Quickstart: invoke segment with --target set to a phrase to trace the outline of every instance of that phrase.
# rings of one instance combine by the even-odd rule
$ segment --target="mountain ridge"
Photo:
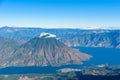
[[[82,61],[86,61],[90,59],[91,56],[87,54],[80,52],[69,47],[68,47],[61,42],[52,37],[53,38],[36,37],[32,39],[26,43],[22,45],[13,52],[9,58],[5,60],[5,64],[3,64],[1,65],[8,66],[56,66],[72,64],[82,64]]]
[[[26,42],[27,41],[39,35],[39,33],[45,32],[49,33],[56,34],[56,35],[60,40],[61,41],[65,44],[71,47],[75,46],[76,48],[76,46],[87,47],[99,47],[114,48],[120,48],[120,30],[88,30],[72,29],[52,29],[36,28],[19,28],[15,27],[17,28],[11,27],[3,27],[5,28],[0,28],[0,36],[6,38],[8,38],[16,40],[21,40]]]

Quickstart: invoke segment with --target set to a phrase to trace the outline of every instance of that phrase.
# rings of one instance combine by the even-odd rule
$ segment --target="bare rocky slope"
[[[4,60],[4,64],[1,65],[8,66],[57,66],[61,65],[76,64],[82,64],[82,60],[83,61],[89,60],[91,56],[87,54],[80,52],[69,47],[68,47],[61,42],[55,38],[53,37],[48,37],[45,36],[41,37],[36,37],[32,39],[26,43],[22,45],[13,52],[8,59]],[[49,36],[48,34],[47,36]]]
[[[18,49],[16,48],[22,44],[22,42],[20,41],[16,41],[11,39],[7,39],[2,37],[0,37],[0,68],[2,65],[3,67],[5,63],[6,65],[6,61],[10,56],[11,58],[11,55],[14,51],[16,49]]]

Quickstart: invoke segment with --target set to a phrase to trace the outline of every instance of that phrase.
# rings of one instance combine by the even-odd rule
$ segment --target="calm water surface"
[[[78,68],[80,69],[84,66],[96,65],[103,64],[116,65],[120,65],[120,49],[108,48],[94,48],[78,47],[74,47],[75,49],[80,50],[80,51],[88,54],[92,56],[92,58],[88,61],[84,62],[84,64],[82,65],[71,65],[56,67],[46,66],[48,67],[38,67],[34,66],[30,67],[9,67],[0,69],[0,74],[22,74],[33,73],[46,74],[53,73],[53,74],[57,72],[58,69],[65,68]]]

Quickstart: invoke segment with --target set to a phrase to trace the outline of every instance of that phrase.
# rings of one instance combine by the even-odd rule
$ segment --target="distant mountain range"
[[[90,47],[98,47],[115,48],[120,48],[120,30],[114,29],[116,30],[108,29],[110,30],[104,29],[93,29],[87,30],[83,29],[85,30],[77,29],[51,29],[35,28],[26,28],[10,27],[6,27],[8,26],[0,28],[0,36],[4,38],[13,39],[17,41],[19,41],[23,43],[33,38],[43,32],[46,32],[54,34],[58,37],[57,38],[65,44],[69,46],[73,46]]]
[[[18,44],[21,42],[17,42],[13,40],[0,39],[3,42],[0,45],[0,67],[13,66],[56,66],[72,64],[82,64],[82,60],[83,61],[89,60],[91,56],[87,54],[80,52],[77,50],[71,49],[73,48],[68,47],[61,42],[55,38],[56,36],[52,34],[48,33],[41,33],[40,35],[34,38],[33,38],[27,42],[21,45]]]

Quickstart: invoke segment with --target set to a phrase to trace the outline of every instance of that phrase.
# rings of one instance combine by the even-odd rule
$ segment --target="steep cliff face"
[[[84,61],[89,60],[91,56],[87,54],[85,54],[76,50],[72,49],[73,48],[68,47],[61,42],[57,40],[57,39],[52,36],[47,34],[45,37],[45,35],[42,37],[36,37],[32,39],[26,43],[21,46],[12,53],[10,58],[6,59],[6,64],[3,65],[6,66],[50,66],[48,65],[53,66],[55,66],[71,64],[81,64],[83,60]]]
[[[93,31],[84,33],[79,34],[81,33],[72,34],[67,38],[62,38],[61,41],[67,45],[70,46],[75,46],[90,47],[99,47],[114,48],[120,48],[120,32],[118,31],[105,31],[101,32],[103,31],[99,32],[101,31],[95,32],[91,32]]]
[[[18,40],[27,41],[33,38],[38,35],[42,32],[46,32],[56,34],[58,38],[60,38],[63,43],[69,46],[75,46],[90,47],[99,47],[114,48],[120,48],[120,30],[110,30],[104,29],[106,30],[102,29],[97,30],[95,29],[91,30],[87,30],[73,29],[49,29],[33,28],[25,28],[9,27],[2,27],[4,28],[0,28],[0,35],[1,37],[13,39]]]

